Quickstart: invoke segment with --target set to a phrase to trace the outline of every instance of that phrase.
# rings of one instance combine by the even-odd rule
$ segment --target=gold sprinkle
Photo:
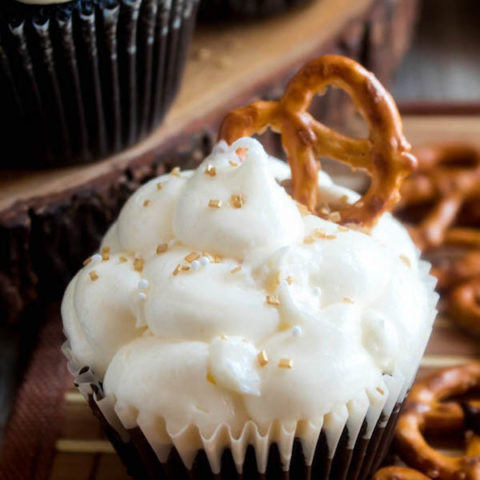
[[[110,247],[106,246],[107,247],[103,247],[101,251],[102,260],[105,261],[109,260],[110,258]]]
[[[163,188],[163,186],[161,182],[159,182],[156,184],[157,190],[162,190]]]
[[[411,267],[411,263],[410,259],[406,256],[402,254],[401,256],[400,254],[400,260],[404,263],[409,267]]]
[[[315,240],[313,236],[308,236],[304,238],[304,243],[307,244],[312,244],[316,241]]]
[[[165,253],[168,249],[168,244],[166,243],[162,243],[164,244],[159,244],[156,249],[156,254],[158,255],[162,253]]]
[[[144,263],[144,259],[140,257],[136,257],[133,262],[133,266],[134,270],[138,272],[142,272],[143,271]]]
[[[337,211],[333,212],[331,212],[328,217],[329,220],[333,222],[338,222],[341,220],[341,216],[339,212]]]
[[[242,266],[241,265],[237,265],[237,266],[233,268],[230,272],[232,274],[234,274],[240,272],[242,270]]]
[[[325,239],[330,239],[328,240],[335,239],[337,238],[335,234],[327,234],[329,235],[325,235]]]
[[[355,303],[354,302],[354,300],[349,297],[344,297],[343,300],[343,302],[351,304]]]
[[[378,392],[382,395],[384,395],[384,392],[381,388],[377,387],[376,390]]]
[[[92,260],[91,256],[90,258],[89,256],[83,263],[84,266],[88,265]]]
[[[123,263],[127,262],[127,258],[124,256],[120,256],[119,259],[120,262]]]
[[[214,208],[218,209],[221,208],[222,204],[222,201],[217,199],[210,199],[208,205],[210,208]]]
[[[143,202],[143,206],[145,207],[148,207],[151,203],[149,199],[147,199]]]
[[[299,211],[302,216],[303,217],[311,214],[310,210],[303,204],[299,202],[296,202],[297,207]]]
[[[319,210],[319,212],[323,215],[328,216],[330,214],[331,210],[329,206],[327,205],[323,205]]]
[[[258,353],[257,358],[259,365],[262,367],[266,366],[269,362],[269,359],[267,354],[265,350],[262,350],[262,351]]]
[[[223,258],[221,256],[217,255],[216,254],[213,258],[214,263],[216,263],[217,264],[222,262]]]
[[[205,169],[204,173],[212,177],[216,176],[216,168],[212,165],[208,163]]]
[[[293,360],[285,358],[281,358],[278,364],[279,369],[280,368],[287,369],[292,369],[293,367]]]
[[[192,263],[195,260],[199,259],[201,255],[197,252],[192,252],[186,256],[185,259],[188,263]]]
[[[99,277],[95,270],[93,270],[89,272],[89,274],[91,281],[96,281]]]
[[[240,147],[235,150],[235,152],[240,160],[244,161],[246,159],[248,150],[246,147]]]
[[[175,268],[173,272],[174,277],[175,276],[181,271],[182,267],[181,263],[180,265],[179,263]]]
[[[292,326],[292,325],[286,322],[285,323],[281,323],[279,326],[279,331],[284,331],[289,330]]]
[[[181,170],[179,166],[175,167],[171,170],[170,174],[173,176],[179,177],[180,175]]]
[[[273,295],[268,295],[267,294],[266,299],[267,304],[275,306],[277,306],[281,303],[280,302],[277,296]]]
[[[191,267],[187,265],[181,265],[181,271],[189,271]]]
[[[339,225],[338,228],[338,232],[344,232],[342,233],[348,232],[351,230],[347,227],[342,225]]]
[[[220,336],[221,340],[225,340],[224,341],[228,340],[228,337],[225,335],[223,334]]]
[[[289,285],[291,285],[293,282],[293,278],[291,276],[287,276],[286,280]]]
[[[206,376],[207,381],[213,384],[214,385],[216,385],[216,381],[212,374],[210,373],[212,372],[208,372]]]
[[[238,163],[232,160],[230,160],[229,163],[232,167],[237,167],[238,165]]]
[[[230,202],[233,207],[237,209],[241,208],[244,204],[245,202],[245,198],[243,194],[232,194],[230,198]]]
[[[312,233],[315,237],[323,239],[326,237],[326,232],[323,230],[319,229],[315,229]]]

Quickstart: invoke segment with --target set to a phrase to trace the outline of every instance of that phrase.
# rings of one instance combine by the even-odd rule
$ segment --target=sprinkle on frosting
[[[101,252],[101,256],[103,261],[106,261],[110,259],[110,247],[106,246],[102,248]]]
[[[93,270],[89,272],[89,274],[91,281],[96,281],[99,277],[99,276],[95,270]]]
[[[273,295],[267,295],[266,300],[267,304],[275,306],[277,306],[281,303],[280,302],[277,296]]]
[[[411,268],[411,262],[409,258],[405,255],[403,254],[401,255],[400,256],[400,260],[407,265],[407,267]]]
[[[342,225],[339,225],[338,228],[338,232],[342,232],[345,233],[350,231],[351,230],[347,227]]]
[[[229,163],[232,167],[237,167],[238,165],[238,163],[232,160],[230,160]]]
[[[244,205],[245,201],[245,198],[243,194],[232,194],[230,198],[230,202],[233,208],[239,209],[240,208]]]
[[[302,326],[296,326],[292,327],[292,328],[291,332],[293,337],[300,337],[302,335],[303,331],[301,327]]]
[[[145,301],[147,297],[146,293],[144,292],[139,292],[138,295],[138,299],[141,301]]]
[[[257,354],[257,360],[260,366],[262,367],[266,366],[269,362],[269,359],[267,354],[265,350],[263,350]]]
[[[287,276],[286,279],[287,284],[290,285],[293,283],[293,278],[291,276]]]
[[[341,220],[341,216],[339,212],[338,211],[334,211],[329,214],[328,219],[333,222],[338,222]]]
[[[205,169],[204,172],[206,174],[212,177],[216,176],[216,169],[213,165],[209,164],[207,164]]]
[[[352,298],[348,297],[344,297],[343,300],[344,303],[353,304],[354,302],[354,300]]]
[[[174,167],[171,171],[170,174],[173,176],[180,177],[180,173],[181,171],[180,167],[176,166],[178,167]]]
[[[278,367],[284,369],[292,369],[293,367],[293,360],[287,358],[283,358],[279,360]]]
[[[92,259],[92,257],[91,256],[89,257],[85,260],[84,259],[83,266],[89,265],[87,264],[91,263]]]
[[[149,286],[149,281],[146,279],[141,279],[138,284],[138,288],[141,290],[146,290]]]
[[[144,260],[142,257],[137,257],[134,259],[133,266],[134,270],[138,272],[142,272],[143,270],[145,261]]]
[[[186,256],[185,257],[184,259],[189,263],[191,263],[196,260],[200,258],[202,256],[197,252],[192,252]]]
[[[386,394],[385,393],[379,386],[378,388],[377,386],[376,391],[382,395]]]
[[[210,262],[210,260],[208,256],[204,255],[199,260],[199,262],[201,266],[205,266],[209,264]]]
[[[168,244],[166,243],[161,243],[163,244],[159,244],[156,249],[156,254],[159,255],[159,254],[167,252],[168,248]]]
[[[297,207],[302,217],[304,217],[311,214],[311,213],[307,207],[303,204],[299,202],[296,202]]]
[[[210,201],[209,199],[208,206],[211,208],[220,209],[222,205],[222,201],[218,199],[211,199]]]
[[[241,265],[237,265],[237,266],[233,268],[230,272],[232,274],[234,274],[240,272],[242,270],[242,266]]]
[[[152,202],[148,199],[147,199],[143,202],[143,205],[144,207],[148,207],[151,203]]]
[[[216,382],[216,381],[211,372],[207,372],[206,378],[208,382],[209,382],[214,385],[218,384]]]
[[[122,255],[122,256],[119,257],[119,259],[120,263],[124,263],[127,262],[127,258],[126,257]]]
[[[214,263],[218,263],[217,264],[222,262],[223,258],[219,255],[215,255],[214,258]]]
[[[161,182],[158,182],[156,185],[157,190],[162,190],[163,188],[163,186]]]
[[[97,253],[93,255],[92,255],[91,259],[92,263],[96,264],[100,263],[103,259],[101,254]]]
[[[307,244],[313,244],[315,241],[314,237],[309,235],[304,238],[304,243]]]

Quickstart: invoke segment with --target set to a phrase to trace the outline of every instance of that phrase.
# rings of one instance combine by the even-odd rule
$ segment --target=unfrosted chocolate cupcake
[[[275,15],[306,4],[313,0],[200,0],[199,15],[200,20],[211,21],[226,19],[245,18],[263,18]]]
[[[43,167],[88,162],[108,156],[135,143],[161,122],[179,87],[187,49],[195,22],[197,0],[77,0],[73,1],[29,0],[22,3],[16,0],[3,0],[0,4],[0,91],[3,153],[0,167]]]
[[[258,141],[245,137],[230,145],[222,141],[195,171],[175,172],[149,181],[130,198],[104,239],[101,248],[70,283],[63,301],[62,314],[68,342],[64,348],[77,384],[102,422],[123,460],[137,478],[236,478],[242,472],[245,478],[280,478],[289,471],[297,479],[310,478],[344,480],[365,479],[375,467],[389,441],[398,411],[413,380],[431,330],[437,298],[428,265],[422,261],[406,230],[387,213],[370,232],[364,232],[312,215],[294,201],[281,185],[291,174],[285,163],[269,158]],[[359,195],[336,185],[323,173],[319,175],[319,193],[327,204],[354,203]]]

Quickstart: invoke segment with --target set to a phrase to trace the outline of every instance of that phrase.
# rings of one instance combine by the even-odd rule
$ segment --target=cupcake
[[[340,224],[337,206],[349,207],[358,203],[359,195],[336,184],[322,171],[315,186],[322,209],[331,208],[324,219],[290,197],[296,182],[286,164],[268,155],[259,141],[246,136],[232,142],[220,141],[195,171],[174,171],[146,183],[127,202],[106,235],[98,253],[89,258],[68,286],[61,309],[67,341],[64,350],[77,385],[104,426],[130,473],[137,478],[249,478],[273,478],[364,479],[375,470],[388,446],[401,405],[414,378],[432,328],[437,298],[427,262],[422,261],[406,230],[387,212],[370,228]]]
[[[306,4],[313,0],[249,0],[245,1],[241,0],[200,0],[199,13],[199,19],[206,21],[210,21],[239,18],[263,18],[275,15]]]
[[[178,89],[185,61],[185,57],[195,20],[197,0],[175,0],[168,2],[157,0],[79,0],[69,1],[55,0],[3,0],[0,6],[0,42],[2,53],[0,65],[1,99],[6,153],[2,161],[2,167],[42,167],[87,162],[108,156],[135,143],[161,122]]]

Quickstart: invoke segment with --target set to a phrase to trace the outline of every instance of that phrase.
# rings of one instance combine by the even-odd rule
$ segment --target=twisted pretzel
[[[445,242],[480,247],[480,232],[474,228],[457,228],[455,224],[463,207],[472,203],[477,205],[477,215],[480,214],[478,207],[480,200],[480,148],[472,145],[454,143],[456,144],[443,144],[417,149],[416,154],[419,160],[419,166],[415,173],[405,180],[401,188],[402,198],[400,208],[411,206],[418,207],[431,202],[431,207],[423,219],[412,228],[411,233],[420,249],[429,249],[440,245]]]
[[[452,401],[443,401],[451,397],[464,394],[473,389],[478,389],[480,385],[480,362],[443,370],[430,376],[414,385],[407,400],[406,406],[398,422],[396,433],[396,443],[399,454],[406,463],[423,472],[429,477],[444,480],[480,480],[480,401],[472,401],[462,404]],[[422,432],[432,431],[452,434],[459,430],[466,431],[465,436],[466,443],[465,454],[460,457],[446,457],[427,444]]]
[[[409,152],[411,147],[403,136],[401,120],[394,101],[374,76],[354,61],[340,56],[326,55],[307,64],[290,80],[280,101],[259,101],[233,111],[226,116],[220,128],[219,137],[230,144],[239,138],[263,132],[267,127],[281,134],[283,146],[287,154],[292,173],[293,199],[305,205],[313,212],[320,214],[318,206],[317,157],[329,157],[348,164],[353,168],[367,171],[371,177],[371,185],[366,194],[353,205],[348,205],[340,210],[340,223],[369,227],[373,226],[381,214],[392,208],[398,200],[400,186],[403,180],[415,168],[416,160]],[[357,139],[342,135],[314,119],[307,111],[314,95],[322,92],[329,84],[344,89],[351,97],[370,127],[370,139]]]
[[[431,255],[435,266],[432,272],[439,279],[438,288],[445,293],[444,303],[446,311],[453,320],[480,335],[480,146],[455,143],[425,147],[416,151],[419,161],[419,167],[415,173],[406,179],[401,189],[402,197],[398,212],[403,219],[415,223],[409,228],[418,246]],[[457,251],[456,255],[449,255],[438,265],[438,252],[448,253],[448,249]],[[420,219],[412,217],[411,211],[423,213]]]
[[[430,478],[415,470],[408,468],[396,466],[392,466],[383,468],[374,474],[371,480],[430,480]]]

